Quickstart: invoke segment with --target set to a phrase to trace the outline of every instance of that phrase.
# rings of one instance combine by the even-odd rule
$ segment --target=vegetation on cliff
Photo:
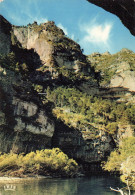
[[[110,156],[104,166],[104,169],[110,172],[119,172],[121,173],[121,177],[122,181],[126,183],[128,182],[128,185],[135,189],[135,137],[131,137],[124,139],[122,143],[120,144],[119,148],[114,151],[110,154]]]
[[[72,177],[76,175],[78,171],[78,164],[73,159],[69,159],[67,155],[63,153],[60,149],[56,148],[52,148],[54,149],[50,149],[40,150],[42,151],[37,150],[36,152],[31,152],[25,155],[23,154],[16,154],[12,153],[6,154],[1,154],[0,157],[0,175],[16,176],[21,177],[38,174],[38,175],[42,175],[46,176],[47,175],[51,176],[55,176]]]
[[[91,65],[95,70],[96,72],[100,73],[100,78],[98,78],[101,86],[102,85],[105,86],[110,84],[111,78],[118,73],[123,69],[124,72],[124,70],[135,71],[135,53],[127,49],[122,49],[121,51],[115,54],[111,55],[112,54],[105,52],[107,53],[102,54],[98,53],[94,53],[88,56],[88,60],[90,60],[91,64]]]
[[[79,45],[64,35],[63,31],[57,27],[53,21],[39,25],[35,23],[26,27],[12,27],[11,38],[12,45],[10,54],[0,55],[0,75],[3,81],[1,85],[3,91],[5,82],[9,79],[13,88],[9,94],[5,93],[5,97],[11,97],[10,101],[6,99],[8,107],[3,104],[4,113],[1,119],[6,112],[6,108],[12,108],[12,112],[8,113],[14,118],[14,127],[9,119],[4,122],[8,124],[6,128],[12,127],[13,141],[10,146],[12,147],[16,134],[18,137],[30,131],[33,137],[39,134],[44,136],[45,140],[49,138],[50,148],[52,143],[53,138],[57,139],[56,143],[59,148],[59,138],[55,137],[59,131],[57,122],[69,128],[62,129],[63,134],[71,128],[74,134],[75,130],[80,134],[83,141],[82,146],[80,141],[76,142],[78,146],[75,145],[71,146],[75,151],[79,152],[82,159],[89,155],[91,159],[100,160],[106,156],[119,141],[119,136],[125,133],[125,129],[120,130],[120,125],[131,125],[134,129],[135,121],[135,105],[127,101],[126,103],[120,99],[114,97],[111,93],[107,96],[102,96],[108,89],[111,80],[116,74],[120,76],[125,71],[135,72],[135,54],[131,51],[124,49],[116,54],[112,55],[108,53],[102,54],[97,53],[86,57],[82,52]],[[0,156],[0,166],[1,174],[18,175],[23,175],[28,173],[33,174],[72,176],[77,173],[77,164],[74,160],[70,159],[58,149],[44,150],[30,153],[26,155],[6,154]],[[105,165],[105,169],[112,171],[121,169],[125,174],[125,169],[122,170],[121,162],[124,168],[130,160],[131,165],[134,161],[134,153],[129,152],[134,142],[131,138],[126,142],[117,150],[112,153],[107,164]],[[46,135],[42,134],[49,125],[49,119],[54,120],[57,126],[54,133]],[[40,138],[37,143],[33,138],[26,138],[27,143],[33,142],[33,146],[30,145],[29,152],[38,142],[41,148],[48,146],[44,144],[40,145]],[[134,91],[127,88],[122,95],[128,97],[130,92],[134,95]],[[8,76],[13,73],[13,77],[20,76],[20,82],[16,84],[14,79]],[[21,106],[18,103],[13,105],[12,98],[16,102],[16,97],[23,102]],[[64,142],[70,145],[73,140],[72,135],[68,142]],[[108,165],[116,158],[117,166],[114,164]],[[123,148],[124,144],[130,145],[129,149]],[[33,107],[29,104],[33,99],[35,103]],[[43,117],[46,111],[48,115],[47,120]],[[38,127],[38,131],[34,130],[32,124]],[[67,134],[61,138],[65,141]],[[105,142],[109,143],[106,148]],[[79,138],[77,133],[75,139]],[[93,93],[95,87],[97,90]],[[30,126],[28,129],[28,120]],[[10,151],[13,148],[8,147]],[[104,86],[104,90],[100,87]],[[3,132],[4,128],[1,124]],[[49,130],[51,132],[52,125]],[[123,151],[127,153],[124,155]],[[100,145],[102,148],[100,151]]]
[[[25,59],[22,60],[24,61],[20,61],[20,60],[15,52],[10,52],[9,54],[5,55],[0,55],[0,66],[6,70],[6,69],[9,70],[13,71],[19,74],[20,72],[22,76],[25,77],[29,74],[27,73],[31,71],[30,65],[29,67],[27,63],[25,63]]]
[[[86,93],[82,93],[82,92],[74,88],[66,87],[62,86],[64,87],[59,87],[53,90],[52,90],[48,87],[46,91],[46,97],[48,101],[52,101],[55,105],[54,109],[53,110],[53,114],[58,118],[56,119],[61,119],[64,123],[70,127],[73,127],[78,129],[84,133],[84,134],[88,133],[89,135],[91,132],[91,137],[96,136],[98,128],[101,129],[101,128],[108,133],[113,135],[117,133],[117,131],[119,123],[126,124],[130,124],[134,125],[135,123],[135,119],[134,115],[135,111],[135,106],[130,104],[128,105],[123,104],[125,103],[118,103],[114,101],[110,100],[103,99],[98,97],[91,96]]]

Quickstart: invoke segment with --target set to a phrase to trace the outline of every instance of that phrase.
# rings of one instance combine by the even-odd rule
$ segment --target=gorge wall
[[[51,147],[51,139],[53,135],[55,126],[53,121],[47,116],[46,112],[42,108],[39,100],[36,93],[31,89],[31,83],[22,80],[21,76],[16,74],[12,71],[6,69],[0,68],[0,96],[1,94],[0,102],[1,106],[0,111],[0,130],[1,128],[0,135],[0,150],[3,152],[8,152],[12,151],[16,153],[24,152],[28,152],[37,149],[41,149]]]
[[[11,24],[4,18],[2,18],[4,17],[0,15],[0,52],[1,54],[5,54],[9,53],[11,45],[11,33],[10,35],[11,28]]]
[[[56,93],[53,94],[53,90],[57,90],[59,87],[68,88],[74,88],[80,91],[80,93],[98,97],[103,95],[104,91],[103,87],[98,78],[99,70],[94,67],[94,57],[84,55],[80,47],[77,43],[65,36],[63,31],[54,24],[54,22],[49,22],[38,25],[36,22],[25,27],[19,26],[13,26],[1,16],[0,17],[0,81],[0,151],[5,152],[13,151],[17,153],[24,152],[28,152],[34,150],[55,147],[59,147],[70,156],[81,162],[92,163],[102,161],[111,152],[119,141],[121,136],[128,136],[128,129],[133,135],[134,129],[127,125],[117,127],[118,134],[112,135],[105,131],[104,126],[100,124],[96,125],[92,123],[90,125],[87,121],[88,128],[84,127],[82,132],[77,126],[80,122],[71,121],[71,124],[67,124],[61,119],[54,115],[54,109],[56,101]],[[122,86],[114,83],[119,75],[115,74],[110,83],[110,88],[120,87]],[[63,108],[64,99],[60,103],[63,110],[65,109],[66,114],[70,114],[70,108]],[[53,97],[50,101],[48,98],[49,94],[49,89],[52,90]],[[134,91],[134,87],[126,86],[130,92]],[[131,74],[133,84],[134,82],[134,73]],[[102,123],[102,113],[98,120]],[[126,78],[127,73],[125,73]],[[76,94],[74,98],[76,99]],[[61,110],[59,111],[63,114]]]

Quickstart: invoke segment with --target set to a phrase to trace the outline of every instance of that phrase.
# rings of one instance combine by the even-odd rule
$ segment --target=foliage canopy
[[[69,159],[67,155],[62,152],[59,148],[52,148],[54,149],[50,149],[40,150],[42,151],[37,150],[36,152],[31,152],[25,155],[21,154],[16,154],[12,153],[0,155],[0,171],[1,175],[7,175],[7,174],[11,176],[23,176],[26,174],[32,174],[49,175],[53,176],[53,175],[57,176],[72,177],[76,175],[78,170],[78,164],[73,159]]]

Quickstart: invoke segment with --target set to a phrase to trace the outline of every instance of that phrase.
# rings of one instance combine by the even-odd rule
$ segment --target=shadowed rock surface
[[[11,36],[10,32],[12,27],[10,23],[2,16],[0,14],[0,54],[6,54],[10,52],[11,42]]]

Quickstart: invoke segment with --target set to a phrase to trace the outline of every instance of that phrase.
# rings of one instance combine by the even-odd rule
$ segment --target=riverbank
[[[77,175],[79,167],[76,161],[72,159],[69,159],[67,155],[62,152],[59,148],[54,148],[52,149],[38,150],[35,152],[31,152],[27,154],[13,154],[15,153],[4,154],[0,155],[0,176],[5,177],[3,176],[14,177],[18,177],[22,178],[26,176],[26,177],[30,175],[31,176],[39,175],[57,177],[73,177]]]
[[[23,175],[22,177],[18,177],[6,176],[0,176],[0,183],[8,183],[6,182],[11,183],[17,183],[15,182],[19,183],[18,182],[20,183],[22,181],[32,181],[37,180],[52,179],[56,179],[60,178],[58,179],[64,179],[68,177],[62,177],[55,175],[51,176],[47,175],[48,176],[38,175]],[[86,175],[82,173],[79,172],[76,176],[76,178],[79,178],[86,177]]]
[[[47,179],[51,179],[54,177],[48,176],[34,175],[36,176],[32,176],[20,177],[10,177],[6,176],[0,177],[0,184],[5,183],[11,184],[12,183],[18,183],[28,181],[40,180]]]

